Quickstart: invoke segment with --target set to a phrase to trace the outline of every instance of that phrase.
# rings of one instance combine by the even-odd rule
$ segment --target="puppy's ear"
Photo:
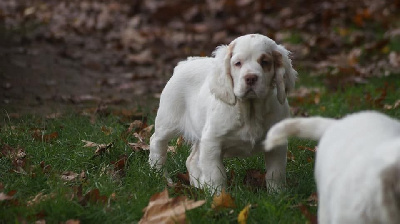
[[[276,51],[275,49],[272,53],[274,61],[275,80],[275,84],[277,88],[277,95],[278,101],[282,104],[284,104],[286,97],[287,93],[294,88],[296,78],[298,73],[293,68],[291,63],[291,59],[289,57],[290,52],[286,50],[282,45],[278,45]]]
[[[213,70],[214,73],[210,84],[210,90],[215,96],[217,98],[226,103],[230,105],[236,105],[236,98],[233,91],[233,79],[231,74],[230,61],[232,54],[234,43],[232,43],[228,46],[224,45],[217,47],[213,54],[216,60],[216,63]]]

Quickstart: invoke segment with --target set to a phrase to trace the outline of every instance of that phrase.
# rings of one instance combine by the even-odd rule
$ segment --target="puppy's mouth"
[[[249,88],[244,95],[245,98],[258,98],[257,94],[253,88]]]

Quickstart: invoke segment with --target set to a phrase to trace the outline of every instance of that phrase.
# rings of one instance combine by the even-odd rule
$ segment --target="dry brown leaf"
[[[61,174],[61,179],[65,181],[71,181],[76,179],[76,178],[80,175],[76,173],[71,171],[66,171]]]
[[[177,139],[176,144],[176,146],[179,147],[183,145],[185,140],[184,140],[183,136],[181,136]]]
[[[58,132],[53,132],[49,134],[44,134],[43,131],[39,130],[40,129],[35,129],[32,134],[32,136],[35,140],[45,142],[50,142],[58,138],[59,136]]]
[[[113,147],[113,142],[109,143],[106,145],[103,144],[98,146],[97,147],[95,151],[95,155],[92,158],[97,156],[101,156],[102,155],[106,152],[112,147]]]
[[[313,152],[316,152],[317,151],[317,147],[315,146],[314,148],[303,146],[298,146],[298,149],[305,150]]]
[[[255,169],[248,169],[250,170],[246,170],[246,175],[244,179],[244,184],[251,187],[261,188],[266,186],[266,182],[265,177],[266,173]]]
[[[114,162],[111,163],[114,165],[114,169],[115,171],[119,171],[121,170],[123,171],[126,165],[127,159],[128,159],[127,155],[122,155],[118,161]]]
[[[246,205],[244,209],[242,209],[238,216],[238,223],[241,224],[246,224],[247,222],[247,220],[251,206],[251,204],[247,204],[249,205]]]
[[[47,166],[44,161],[42,161],[40,162],[40,166],[42,169],[43,173],[48,173],[50,172],[52,168],[51,165],[47,164]]]
[[[44,219],[40,219],[36,221],[35,220],[35,224],[46,224],[46,220]]]
[[[300,209],[300,210],[303,215],[307,218],[308,222],[309,223],[313,224],[317,224],[318,223],[317,220],[317,216],[311,213],[306,205],[302,204],[300,204],[296,206]]]
[[[384,105],[384,109],[389,110],[398,108],[400,105],[400,99],[398,100],[396,100],[396,101],[393,105],[387,104]]]
[[[84,140],[80,140],[86,144],[82,147],[96,147],[95,154],[92,158],[97,157],[95,156],[100,156],[104,154],[106,152],[111,148],[113,147],[113,142],[106,144],[98,144],[90,141]]]
[[[13,196],[7,195],[9,194],[5,194],[2,192],[0,192],[0,201],[5,201],[13,199]]]
[[[82,147],[97,147],[99,144],[89,141],[85,140],[80,140],[86,144]]]
[[[186,195],[174,198],[169,198],[167,188],[164,191],[156,194],[151,197],[148,205],[143,210],[144,214],[142,218],[139,222],[140,224],[151,223],[185,223],[186,218],[185,214],[186,210],[190,210],[200,206],[204,204],[205,200],[196,201],[187,199]]]
[[[176,153],[177,146],[168,146],[167,151],[172,153]]]
[[[190,177],[188,172],[184,173],[177,173],[177,177],[180,182],[187,185],[190,185]]]
[[[147,143],[141,142],[140,141],[136,143],[128,143],[128,144],[131,148],[133,150],[136,152],[138,152],[144,150],[149,150],[150,148],[150,147]]]
[[[86,172],[83,170],[82,171],[79,175],[79,180],[81,181],[85,181],[87,178]]]
[[[140,120],[135,120],[129,125],[128,132],[130,132],[135,129],[142,128],[144,125],[142,121]]]
[[[295,161],[295,157],[293,153],[291,151],[287,151],[287,160],[289,161],[293,161],[291,162]]]
[[[103,126],[102,125],[101,130],[104,134],[108,136],[108,135],[112,134],[112,128],[110,127]]]
[[[309,202],[309,206],[317,206],[318,202],[318,196],[317,192],[313,192],[307,199],[307,202]]]
[[[30,206],[31,206],[35,205],[43,201],[54,198],[56,196],[53,194],[45,194],[42,192],[39,193],[30,200],[27,203],[28,208]]]
[[[80,200],[79,203],[84,206],[89,202],[93,203],[97,203],[106,204],[108,199],[107,196],[102,196],[100,193],[99,189],[95,188],[97,189],[93,189],[87,193],[82,197],[83,196],[79,196],[79,191],[78,191],[77,195]],[[80,191],[83,189],[77,189],[80,190]]]
[[[66,221],[65,224],[80,224],[80,220],[70,219]]]
[[[151,125],[149,126],[148,126],[139,131],[139,133],[134,133],[134,136],[140,140],[138,141],[145,142],[145,140],[150,138],[151,132],[154,126],[155,125]]]
[[[212,205],[212,209],[217,210],[224,208],[235,208],[236,206],[233,198],[228,192],[227,194],[224,188],[220,194],[218,194],[214,195]]]

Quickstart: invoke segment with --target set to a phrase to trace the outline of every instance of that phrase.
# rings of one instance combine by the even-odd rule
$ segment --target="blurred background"
[[[173,1],[161,0],[121,0],[117,1],[59,0],[0,0],[0,107],[2,115],[17,116],[26,113],[48,114],[70,110],[86,110],[99,111],[103,108],[117,108],[156,107],[159,94],[171,75],[175,64],[189,56],[210,56],[216,46],[228,43],[236,37],[250,33],[260,33],[268,36],[291,51],[294,68],[299,71],[300,82],[303,77],[323,77],[325,87],[330,91],[340,91],[347,85],[366,83],[372,77],[382,77],[400,74],[400,0],[346,0],[328,1],[298,0],[294,1],[258,0],[177,0]]]

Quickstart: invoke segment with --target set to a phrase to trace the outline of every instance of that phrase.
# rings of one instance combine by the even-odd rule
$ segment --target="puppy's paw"
[[[157,169],[161,169],[163,166],[165,162],[166,158],[163,157],[158,154],[154,153],[150,153],[148,163],[149,161],[150,166],[153,168]]]
[[[280,192],[283,188],[284,187],[282,183],[278,181],[274,180],[266,180],[266,186],[268,190],[268,191],[273,192]]]

